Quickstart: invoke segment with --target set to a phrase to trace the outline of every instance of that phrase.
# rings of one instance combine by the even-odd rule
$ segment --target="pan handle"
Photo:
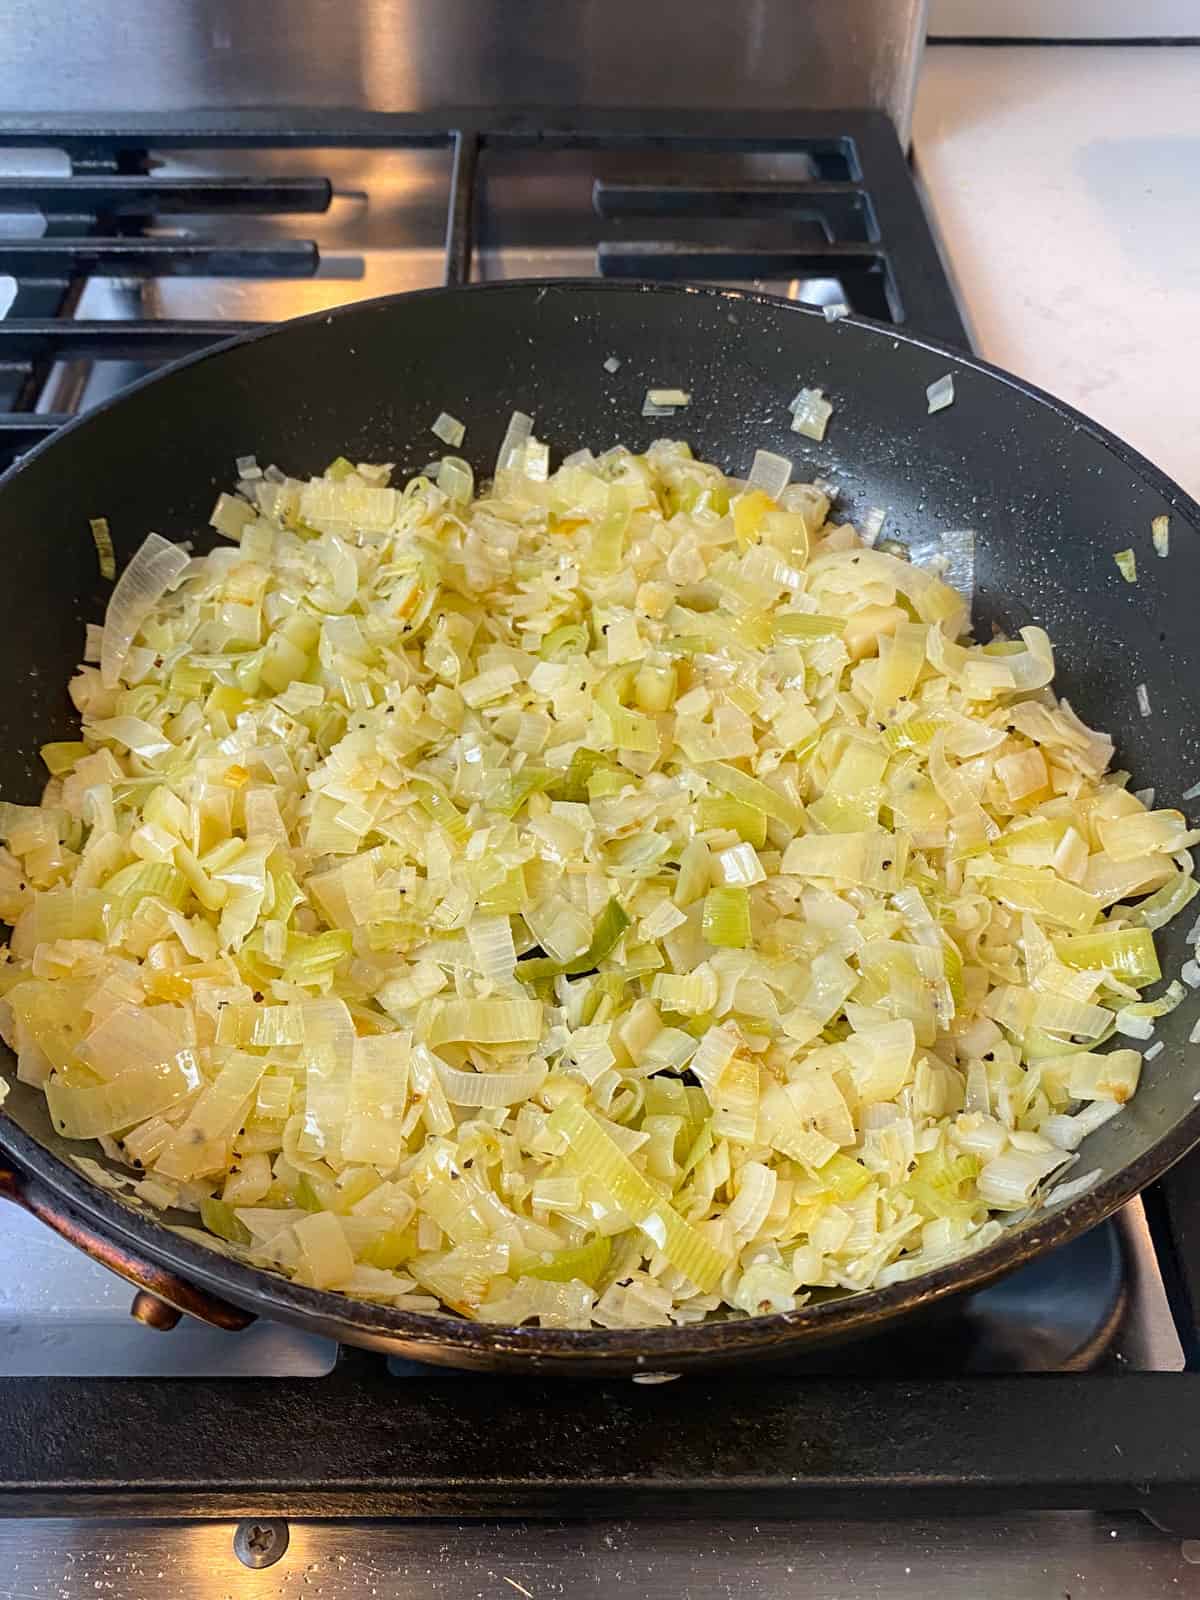
[[[0,1197],[22,1207],[96,1262],[138,1288],[130,1312],[138,1321],[164,1332],[175,1326],[184,1312],[209,1325],[227,1331],[241,1331],[256,1320],[254,1315],[203,1291],[163,1267],[135,1255],[93,1229],[37,1183],[30,1183],[11,1168],[0,1167]]]

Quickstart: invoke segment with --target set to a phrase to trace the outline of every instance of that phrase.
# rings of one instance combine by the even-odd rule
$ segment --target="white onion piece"
[[[1071,1151],[1077,1149],[1084,1139],[1122,1111],[1122,1105],[1114,1101],[1097,1100],[1085,1104],[1075,1113],[1070,1115],[1056,1114],[1046,1119],[1040,1130],[1041,1134],[1062,1150]]]
[[[448,413],[441,412],[431,426],[431,431],[444,442],[453,448],[460,446],[465,436],[466,429],[463,423]]]
[[[953,375],[946,374],[928,386],[926,390],[929,414],[933,414],[950,406],[954,402],[955,396]]]
[[[549,475],[550,448],[548,444],[532,437],[525,445],[521,462],[522,469],[527,477],[535,481],[545,482]]]
[[[850,307],[843,301],[822,306],[822,313],[826,321],[831,323],[850,315]]]
[[[1101,1169],[1096,1168],[1068,1182],[1057,1184],[1045,1197],[1046,1208],[1054,1207],[1064,1204],[1077,1197],[1093,1186],[1102,1175]]]
[[[824,439],[828,421],[834,409],[820,389],[801,389],[788,407],[793,412],[792,430],[820,442]]]
[[[101,658],[101,679],[106,688],[116,687],[128,652],[143,622],[157,603],[179,580],[190,564],[189,553],[152,532],[137,551],[117,582],[106,610]]]
[[[679,408],[689,406],[691,399],[691,392],[678,388],[652,388],[647,391],[644,403],[652,406],[671,408]]]
[[[546,1078],[548,1071],[546,1063],[540,1061],[522,1072],[469,1072],[452,1068],[439,1057],[434,1056],[435,1065],[447,1099],[454,1105],[483,1108],[508,1106],[527,1099],[535,1093]]]
[[[497,456],[496,471],[499,472],[515,464],[514,459],[520,456],[532,434],[533,419],[520,411],[514,411],[510,419]]]
[[[970,529],[957,529],[915,538],[908,546],[909,559],[916,565],[935,572],[943,581],[963,594],[969,601],[973,603],[975,584],[975,531]]]
[[[790,482],[793,466],[791,460],[762,449],[756,451],[747,483],[749,490],[757,489],[777,501]]]
[[[1139,683],[1136,688],[1136,695],[1139,712],[1143,718],[1150,718],[1152,711],[1148,690],[1145,683]]]
[[[861,535],[864,541],[868,546],[873,547],[883,529],[886,519],[886,509],[879,507],[870,507],[867,512],[862,523]]]
[[[619,368],[622,362],[614,355],[610,355],[603,363],[604,369],[611,374],[615,373]]]

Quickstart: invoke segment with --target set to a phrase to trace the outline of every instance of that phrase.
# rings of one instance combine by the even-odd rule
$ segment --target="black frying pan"
[[[217,491],[230,485],[235,457],[252,452],[298,476],[321,471],[334,456],[395,461],[402,477],[437,453],[429,424],[443,408],[467,423],[465,455],[486,474],[512,409],[528,411],[557,452],[621,442],[639,448],[667,427],[639,415],[648,385],[688,388],[692,407],[669,428],[686,434],[698,455],[744,475],[758,446],[794,457],[797,478],[832,478],[848,515],[883,505],[895,538],[969,526],[977,531],[976,629],[1044,624],[1059,650],[1060,685],[1082,716],[1114,733],[1121,762],[1171,806],[1200,774],[1192,696],[1200,668],[1195,609],[1200,589],[1200,508],[1144,459],[1071,409],[973,358],[867,322],[833,322],[791,303],[723,290],[569,281],[428,292],[355,305],[224,346],[179,364],[67,428],[0,481],[5,584],[0,599],[0,793],[30,803],[41,791],[37,746],[72,730],[65,684],[80,653],[84,620],[101,618],[108,588],[99,581],[88,518],[107,516],[122,565],[151,528],[173,539],[202,535]],[[1002,1273],[1088,1228],[1138,1192],[1200,1139],[1200,1107],[1186,1039],[1196,1007],[1184,1005],[1160,1024],[1166,1049],[1148,1064],[1136,1100],[1085,1144],[1082,1169],[1104,1174],[1084,1197],[1014,1228],[988,1249],[914,1281],[772,1317],[666,1330],[576,1332],[502,1329],[382,1308],[305,1288],[185,1241],[90,1182],[64,1160],[40,1093],[15,1083],[0,1120],[0,1141],[14,1164],[8,1187],[73,1238],[175,1304],[236,1326],[245,1310],[296,1322],[341,1340],[459,1366],[575,1372],[692,1366],[850,1337]],[[801,385],[825,388],[836,410],[822,446],[791,433],[786,403]],[[926,385],[952,371],[957,399],[949,410],[927,415]],[[1171,514],[1171,556],[1158,561],[1150,550],[1151,518]],[[1111,554],[1131,544],[1139,553],[1139,584],[1123,583]],[[1178,924],[1163,935],[1164,970],[1175,971],[1187,953]],[[1154,715],[1140,717],[1134,688],[1145,682]]]

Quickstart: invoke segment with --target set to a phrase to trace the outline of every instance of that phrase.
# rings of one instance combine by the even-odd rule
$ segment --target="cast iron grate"
[[[160,155],[211,150],[277,153],[282,174],[290,150],[440,148],[452,155],[443,255],[446,284],[471,282],[479,243],[489,244],[494,226],[480,202],[480,159],[523,151],[614,151],[646,165],[647,180],[595,182],[590,223],[597,272],[606,276],[735,280],[818,277],[837,283],[851,309],[961,344],[965,335],[908,167],[888,118],[868,111],[739,117],[727,132],[699,113],[598,112],[564,121],[562,112],[447,111],[440,113],[206,112],[103,118],[80,115],[46,121],[0,114],[0,153],[52,147],[69,159],[69,176],[0,177],[0,211],[34,218],[30,237],[0,234],[0,274],[16,280],[15,300],[0,324],[0,466],[56,431],[70,416],[46,409],[49,375],[57,362],[133,361],[154,367],[256,326],[252,323],[186,320],[82,321],[75,314],[90,275],[142,280],[175,275],[240,278],[312,277],[321,265],[316,241],[229,236],[172,238],[158,224],[174,214],[209,220],[327,212],[334,194],[330,180],[319,176],[201,177],[155,176]],[[789,157],[800,178],[714,182],[653,178],[655,164],[693,156]]]
[[[348,1350],[324,1379],[0,1379],[0,1515],[35,1516],[441,1518],[663,1516],[790,1518],[911,1516],[1038,1509],[1135,1509],[1181,1537],[1200,1532],[1200,1378],[1190,1374],[1010,1376],[914,1381],[741,1375],[650,1386],[587,1380],[533,1381],[452,1373],[404,1382],[388,1375],[383,1357]]]

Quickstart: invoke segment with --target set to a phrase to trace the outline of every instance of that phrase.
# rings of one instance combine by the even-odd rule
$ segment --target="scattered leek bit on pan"
[[[466,432],[465,425],[450,414],[441,412],[431,426],[431,430],[436,436],[453,449],[458,448],[463,442]]]
[[[678,388],[651,388],[646,393],[645,404],[652,407],[665,409],[669,411],[687,407],[691,401],[691,392]]]
[[[1155,552],[1161,558],[1167,557],[1169,553],[1169,516],[1161,515],[1152,519],[1152,541]]]
[[[822,306],[822,314],[827,322],[834,322],[850,315],[850,307],[843,302],[836,302]]]
[[[946,374],[929,385],[926,390],[929,414],[933,414],[950,406],[954,402],[955,396],[954,379],[952,374]]]
[[[1078,1147],[1133,1096],[1159,1020],[1200,981],[1200,959],[1163,989],[1154,933],[1196,895],[1188,819],[1108,773],[1113,745],[1053,695],[1054,652],[1041,628],[979,646],[969,636],[969,601],[939,571],[967,572],[968,535],[873,548],[884,514],[870,512],[862,534],[831,516],[827,486],[792,482],[792,462],[765,450],[735,479],[676,443],[571,453],[556,470],[530,416],[513,415],[490,484],[452,454],[409,483],[341,457],[307,483],[245,457],[212,515],[218,547],[198,557],[152,534],[121,575],[71,688],[81,732],[41,747],[48,778],[41,805],[0,804],[0,916],[12,924],[11,957],[0,969],[0,1028],[61,1134],[106,1161],[136,1203],[191,1212],[221,1250],[306,1284],[366,1300],[506,1324],[625,1329],[796,1309],[815,1291],[870,1289],[920,1274],[995,1239],[1006,1215],[1083,1192]]]
[[[755,452],[747,482],[747,490],[765,496],[768,501],[778,502],[784,493],[791,479],[793,468],[792,462],[786,458],[767,450],[759,449]],[[763,506],[762,515],[769,513],[770,506]]]
[[[818,441],[824,440],[828,421],[834,409],[820,389],[804,389],[800,390],[789,406],[792,416],[792,430]]]
[[[114,581],[116,577],[116,565],[114,548],[108,523],[105,518],[95,518],[90,520],[90,529],[97,552],[100,576],[107,581]]]
[[[611,374],[615,374],[619,369],[621,365],[620,359],[614,355],[609,355],[602,364],[605,371]]]
[[[1144,682],[1136,685],[1136,699],[1140,715],[1144,718],[1149,718],[1152,714],[1152,709],[1149,694],[1147,687]]]
[[[1114,561],[1124,580],[1130,584],[1135,584],[1137,580],[1136,554],[1131,548],[1127,548],[1114,554]]]
[[[870,507],[865,515],[860,533],[863,543],[871,547],[875,546],[884,527],[887,514],[885,509],[880,507]]]

